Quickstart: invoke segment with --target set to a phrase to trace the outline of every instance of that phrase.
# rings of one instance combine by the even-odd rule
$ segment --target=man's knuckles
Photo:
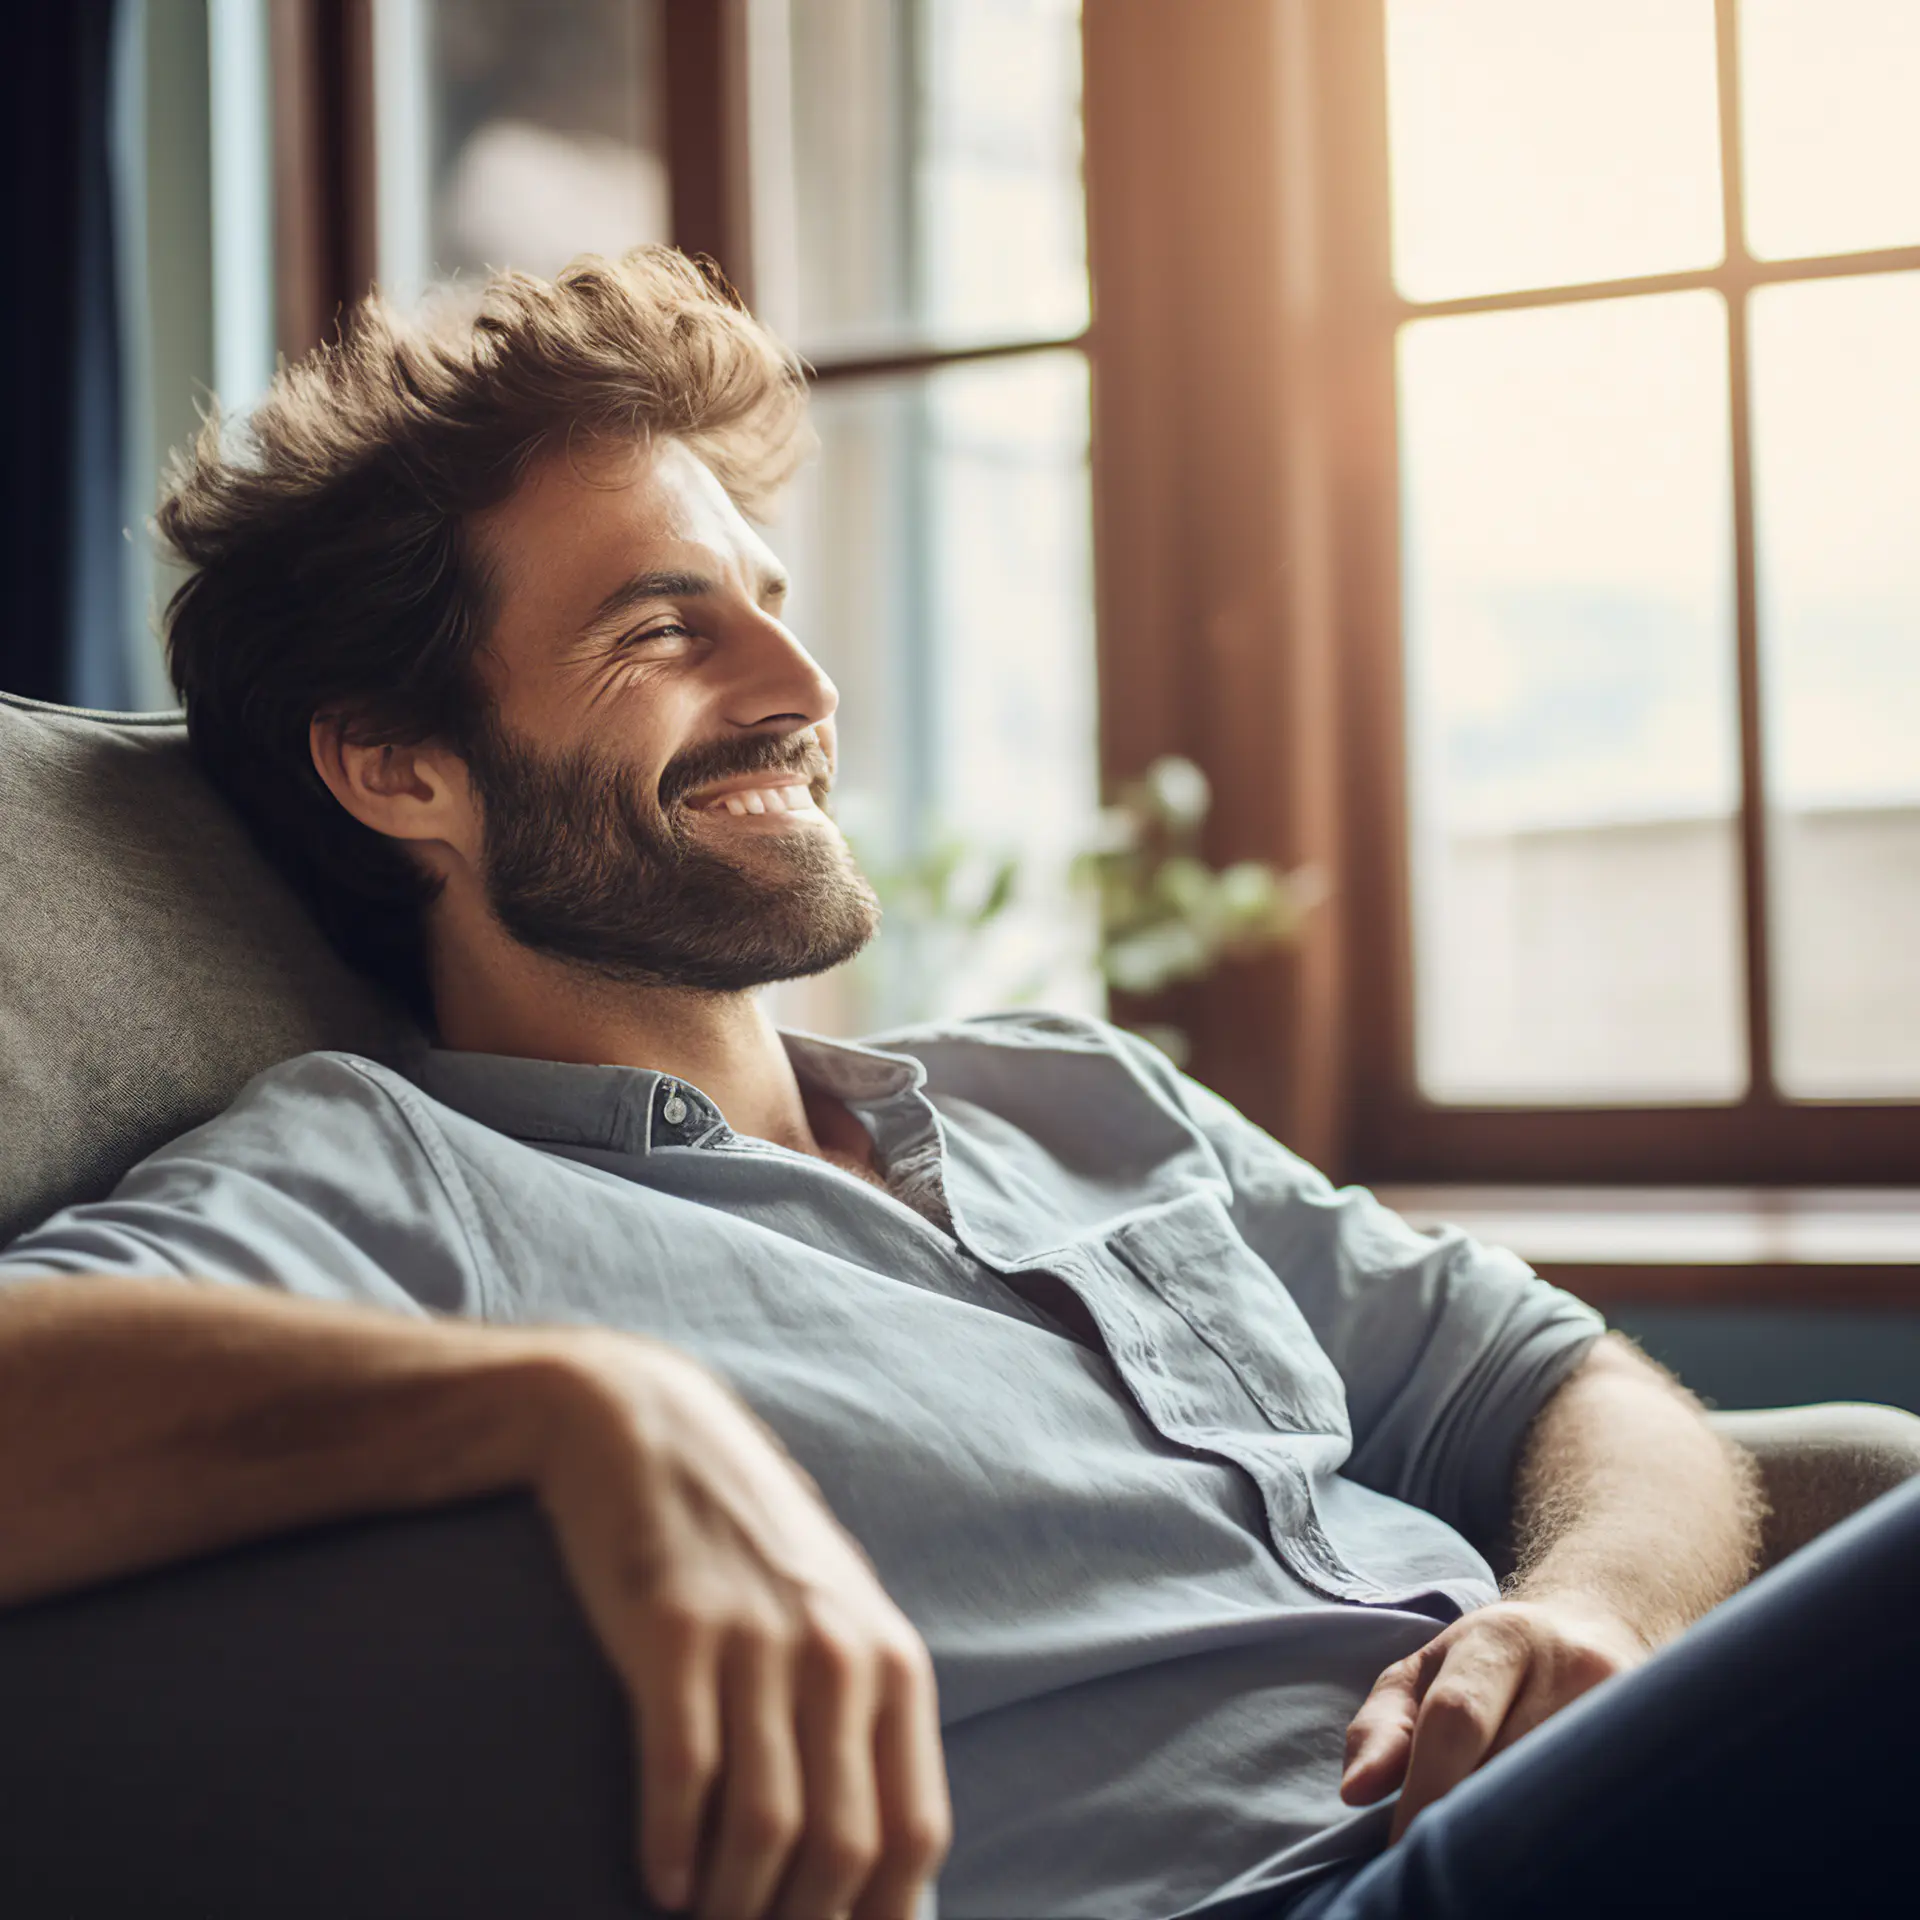
[[[879,1650],[871,1634],[860,1632],[843,1620],[813,1615],[799,1623],[791,1642],[795,1660],[811,1684],[848,1691],[873,1679],[879,1664]]]
[[[1589,1684],[1634,1664],[1644,1651],[1624,1625],[1616,1631],[1598,1617],[1546,1603],[1510,1602],[1497,1605],[1468,1616],[1453,1631],[1471,1635],[1477,1650],[1489,1656],[1499,1652],[1514,1658],[1545,1658],[1570,1675],[1589,1676]]]
[[[654,1644],[680,1657],[725,1640],[737,1622],[739,1604],[716,1591],[672,1586],[655,1590],[646,1606],[646,1632]]]
[[[1559,1677],[1576,1691],[1584,1691],[1626,1670],[1635,1663],[1634,1659],[1620,1650],[1590,1642],[1574,1641],[1561,1646],[1554,1662]]]
[[[883,1857],[888,1865],[920,1878],[929,1877],[945,1859],[952,1846],[953,1828],[950,1812],[943,1809],[917,1809],[896,1823],[887,1837]]]
[[[1468,1616],[1468,1622],[1478,1626],[1477,1637],[1486,1648],[1512,1659],[1528,1657],[1537,1648],[1543,1625],[1531,1612],[1518,1607],[1502,1606],[1486,1610],[1485,1614]]]
[[[1616,1628],[1611,1623],[1590,1619],[1584,1614],[1569,1615],[1545,1609],[1534,1630],[1536,1654],[1549,1663],[1557,1680],[1584,1688],[1638,1665],[1646,1656],[1647,1648],[1623,1625]]]
[[[882,1860],[883,1848],[878,1826],[871,1822],[852,1826],[836,1821],[807,1835],[805,1851],[809,1873],[836,1886],[856,1888],[864,1885]]]
[[[903,1630],[883,1633],[877,1641],[874,1656],[883,1691],[895,1696],[923,1690],[930,1695],[936,1682],[931,1656],[917,1632],[903,1622]]]
[[[1486,1688],[1469,1680],[1441,1678],[1429,1691],[1423,1703],[1417,1737],[1437,1738],[1449,1744],[1466,1736],[1483,1734],[1490,1737],[1504,1714],[1505,1701],[1492,1698]]]
[[[804,1828],[804,1815],[799,1795],[770,1787],[738,1794],[729,1806],[725,1818],[723,1843],[743,1847],[758,1854],[783,1856],[792,1851]]]
[[[653,1776],[669,1783],[669,1795],[662,1795],[663,1807],[676,1799],[682,1806],[692,1801],[720,1767],[720,1747],[714,1715],[660,1713],[655,1724],[642,1726],[642,1747]]]

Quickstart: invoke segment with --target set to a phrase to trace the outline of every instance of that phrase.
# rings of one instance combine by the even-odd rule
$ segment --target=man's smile
[[[751,769],[701,783],[684,794],[680,804],[692,813],[719,816],[729,821],[751,822],[761,829],[780,829],[797,820],[825,821],[823,804],[830,777],[830,762],[816,747],[797,763]]]
[[[717,794],[688,802],[697,811],[710,814],[725,814],[738,818],[759,818],[769,820],[792,815],[819,816],[810,788],[804,783],[766,784],[763,775],[759,784],[739,784]]]

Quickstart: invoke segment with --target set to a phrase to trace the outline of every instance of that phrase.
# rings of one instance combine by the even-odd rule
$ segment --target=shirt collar
[[[734,1137],[713,1101],[696,1087],[653,1069],[568,1063],[430,1047],[414,1062],[417,1081],[428,1096],[509,1137],[544,1145],[595,1147],[638,1156],[663,1147],[714,1146]],[[917,1090],[925,1081],[925,1067],[913,1057],[816,1035],[783,1030],[780,1035],[799,1078],[854,1107],[880,1107]]]

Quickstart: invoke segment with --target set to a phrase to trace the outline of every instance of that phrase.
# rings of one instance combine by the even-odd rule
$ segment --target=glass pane
[[[1920,6],[1913,0],[1744,0],[1740,14],[1747,242],[1754,254],[1768,258],[1810,256],[1920,243]]]
[[[784,101],[793,165],[758,172],[756,216],[773,230],[759,252],[785,255],[785,274],[763,257],[758,277],[790,280],[783,316],[809,353],[850,353],[916,340],[967,341],[1074,334],[1086,324],[1088,307],[1081,170],[1079,0],[788,0],[790,98]],[[761,114],[761,141],[773,141],[775,116]]]
[[[583,250],[612,254],[670,236],[670,213],[660,99],[660,0],[383,0],[375,10],[380,278],[394,296],[408,301],[432,278],[511,266],[549,275]]]
[[[1737,837],[1737,708],[1732,631],[1725,312],[1717,294],[1689,293],[1414,322],[1400,336],[1405,585],[1418,1079],[1430,1097],[1452,1102],[1581,1103],[1735,1098],[1746,1082]]]
[[[1723,254],[1713,0],[1388,0],[1387,17],[1395,279],[1410,300],[1435,300],[1502,290],[1599,281],[1714,264]]]
[[[1765,288],[1753,297],[1752,336],[1757,547],[1771,823],[1776,1072],[1784,1092],[1806,1096],[1920,1095],[1920,274],[1905,273]]]
[[[794,571],[793,625],[839,686],[841,763],[836,810],[882,892],[889,916],[875,950],[805,1009],[805,1023],[850,1030],[1028,1001],[1098,1010],[1088,916],[1063,888],[1065,862],[1090,839],[1098,798],[1090,579],[1086,367],[1078,353],[1061,353],[940,371],[922,378],[828,385],[815,400],[822,450],[771,538]],[[1011,854],[1020,862],[1014,905],[977,934],[960,923],[988,897],[998,863]],[[957,861],[945,912],[931,908],[941,860]]]

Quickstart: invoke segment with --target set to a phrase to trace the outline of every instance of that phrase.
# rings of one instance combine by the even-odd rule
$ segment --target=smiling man
[[[640,1767],[639,1862],[654,1899],[717,1920],[905,1920],[934,1881],[951,1916],[1572,1912],[1621,1910],[1584,1805],[1620,1761],[1671,1810],[1672,1754],[1548,1719],[1602,1681],[1635,1725],[1662,1662],[1621,1680],[1743,1584],[1756,1551],[1750,1476],[1682,1391],[1510,1256],[1411,1230],[1358,1190],[1338,1190],[1150,1050],[1098,1022],[1039,1015],[947,1024],[853,1046],[775,1030],[755,989],[837,965],[874,934],[878,908],[830,815],[836,691],[783,618],[784,576],[754,523],[806,448],[801,370],[715,280],[663,249],[489,284],[477,306],[409,321],[370,301],[337,345],[286,371],[243,431],[210,430],[175,475],[160,524],[195,572],[170,609],[170,656],[199,758],[351,958],[413,1006],[431,1040],[405,1074],[350,1055],[307,1055],[260,1076],[226,1113],[13,1245],[0,1272],[0,1599],[40,1594],[304,1522],[526,1485],[541,1496],[584,1610],[632,1698]],[[1511,1545],[1519,1565],[1503,1596],[1487,1563]]]

